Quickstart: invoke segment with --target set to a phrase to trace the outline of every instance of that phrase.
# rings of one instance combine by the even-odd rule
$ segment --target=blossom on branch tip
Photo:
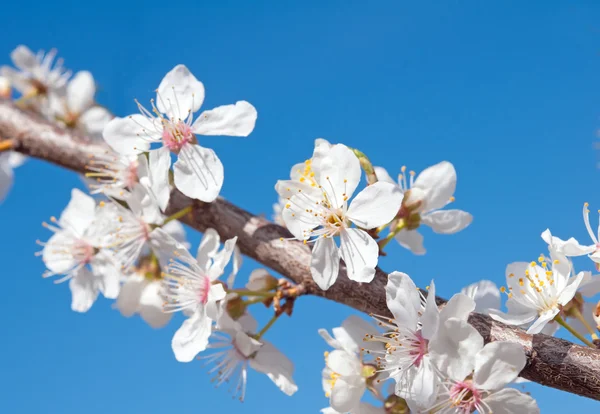
[[[349,279],[359,282],[370,282],[374,277],[379,255],[379,248],[376,242],[364,229],[372,229],[387,223],[394,217],[400,207],[402,196],[397,186],[388,183],[380,182],[367,186],[350,202],[351,198],[359,183],[361,176],[361,168],[358,160],[352,151],[342,144],[337,144],[328,149],[316,159],[313,155],[314,186],[310,185],[311,191],[298,187],[289,198],[282,215],[288,229],[296,239],[314,243],[311,262],[311,275],[321,289],[326,290],[334,283],[338,276],[340,258],[344,261]],[[341,241],[339,248],[335,240],[337,236]]]
[[[421,223],[430,227],[435,233],[444,234],[454,234],[466,228],[472,221],[472,214],[457,209],[443,210],[445,206],[454,201],[454,195],[457,178],[454,166],[449,161],[443,161],[424,170],[415,178],[415,171],[410,171],[407,178],[406,167],[402,167],[402,172],[399,176],[397,185],[404,196],[401,207],[391,227],[395,227],[399,219],[404,220],[404,229],[395,234],[395,239],[404,247],[419,255],[425,254],[426,250],[423,246],[423,237],[417,230]],[[396,184],[383,167],[374,167],[377,176],[380,181]]]
[[[148,151],[157,153],[155,157],[159,160],[154,168],[169,169],[171,162],[170,153],[176,154],[178,159],[174,166],[174,184],[186,196],[206,202],[212,202],[217,198],[223,183],[223,165],[214,151],[198,145],[197,135],[216,135],[247,136],[253,131],[257,115],[255,108],[248,102],[242,101],[202,112],[194,122],[193,114],[198,111],[204,100],[204,87],[184,65],[176,65],[163,79],[158,87],[156,101],[152,100],[152,112],[148,110],[138,103],[140,113],[124,118],[116,118],[107,124],[103,133],[105,141],[117,152],[123,155],[137,154]],[[159,148],[153,149],[152,144],[159,144]]]

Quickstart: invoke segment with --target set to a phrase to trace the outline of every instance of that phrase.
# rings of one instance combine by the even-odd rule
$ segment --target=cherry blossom
[[[375,241],[364,229],[371,229],[389,222],[398,210],[403,196],[396,186],[389,183],[379,182],[366,187],[349,204],[349,201],[357,187],[361,177],[361,168],[358,160],[352,151],[342,144],[331,146],[314,167],[315,190],[305,191],[301,188],[290,197],[283,212],[283,218],[287,227],[296,239],[315,244],[312,251],[311,272],[314,280],[321,289],[327,290],[337,279],[340,258],[344,260],[349,279],[361,282],[370,282],[374,277],[380,249]],[[341,238],[340,248],[336,245],[335,237]],[[353,222],[357,227],[350,227]]]
[[[198,145],[197,135],[216,135],[247,136],[253,131],[257,115],[256,110],[250,103],[243,101],[202,112],[194,122],[192,114],[198,111],[204,100],[204,87],[184,65],[177,65],[163,79],[158,87],[156,101],[152,101],[152,113],[138,103],[140,113],[124,118],[115,118],[105,128],[103,134],[105,141],[117,152],[123,155],[137,154],[148,151],[156,153],[157,162],[155,168],[169,169],[170,165],[170,153],[176,154],[178,159],[174,166],[174,184],[183,193],[189,197],[208,202],[214,201],[218,195],[223,183],[223,165],[214,151]],[[152,144],[160,144],[157,149],[151,148]]]
[[[499,309],[501,305],[501,295],[500,291],[495,283],[489,280],[482,280],[465,287],[460,292],[474,300],[476,305],[474,311],[478,313],[488,314],[490,309]]]
[[[453,234],[466,228],[472,221],[472,216],[468,213],[457,209],[443,210],[445,206],[454,201],[454,195],[457,178],[454,166],[449,161],[443,161],[424,170],[415,178],[415,171],[410,171],[407,179],[406,167],[402,167],[402,172],[399,176],[397,184],[404,196],[401,207],[391,227],[395,227],[399,224],[399,220],[403,220],[403,229],[395,235],[395,239],[404,247],[419,255],[425,254],[426,250],[423,246],[423,237],[417,230],[421,223],[430,227],[435,232],[441,234]],[[374,167],[379,181],[396,183],[382,167]]]
[[[13,184],[14,176],[13,170],[23,164],[26,159],[26,157],[18,153],[11,151],[8,151],[0,153],[0,204],[5,199]]]

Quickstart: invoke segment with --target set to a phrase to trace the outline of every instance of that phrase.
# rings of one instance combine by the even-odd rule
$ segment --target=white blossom
[[[26,157],[18,153],[11,151],[8,151],[0,153],[0,204],[5,199],[13,184],[14,178],[14,174],[13,170],[21,165],[26,159]]]
[[[398,178],[398,185],[404,196],[401,209],[396,218],[405,220],[406,224],[405,228],[396,234],[395,239],[404,247],[419,255],[425,254],[426,250],[423,246],[423,237],[416,229],[421,223],[429,226],[435,233],[444,234],[453,234],[466,228],[472,221],[472,216],[468,213],[457,209],[443,210],[443,208],[453,201],[457,178],[454,166],[449,161],[443,161],[424,170],[415,178],[415,171],[410,171],[407,179],[406,167],[402,167],[402,172]],[[379,181],[396,183],[382,167],[375,167],[375,171]]]
[[[379,182],[368,186],[349,202],[360,181],[361,171],[359,161],[352,151],[343,145],[339,144],[331,147],[313,166],[316,186],[306,191],[301,188],[290,197],[283,213],[283,218],[289,231],[298,239],[314,243],[311,262],[311,275],[320,288],[326,290],[334,283],[338,275],[340,258],[344,260],[349,279],[361,282],[370,282],[374,276],[379,254],[379,247],[375,241],[364,229],[371,229],[387,223],[394,217],[400,206],[402,196],[397,187],[389,183]],[[340,248],[336,245],[335,237],[339,237],[341,241]],[[357,227],[350,227],[353,222]]]
[[[494,282],[487,280],[482,280],[466,287],[461,290],[462,293],[474,300],[476,306],[474,311],[478,313],[488,314],[490,309],[499,309],[501,305],[500,291]]]
[[[257,116],[255,108],[247,101],[239,101],[235,104],[222,106],[201,113],[194,122],[193,115],[202,105],[204,98],[204,87],[184,65],[177,65],[163,79],[158,87],[156,101],[152,101],[152,113],[139,104],[140,113],[124,118],[115,118],[105,128],[103,134],[105,141],[117,152],[123,155],[137,154],[148,151],[154,152],[157,160],[155,168],[169,169],[171,163],[170,156],[171,152],[177,155],[178,159],[174,166],[174,184],[183,193],[189,197],[208,202],[214,201],[218,195],[223,183],[223,165],[214,151],[198,145],[196,135],[216,135],[247,136],[252,132]],[[152,144],[159,144],[160,148],[152,149]]]

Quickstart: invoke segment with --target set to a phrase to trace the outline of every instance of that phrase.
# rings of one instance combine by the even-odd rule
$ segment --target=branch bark
[[[319,289],[309,275],[310,249],[301,242],[280,240],[292,236],[286,229],[273,223],[262,217],[254,215],[222,199],[209,204],[190,199],[174,189],[167,211],[167,215],[193,204],[192,212],[180,220],[201,232],[212,227],[225,239],[238,236],[237,244],[243,253],[299,284],[302,293],[318,296],[350,306],[362,312],[391,316],[385,301],[385,288],[387,274],[379,268],[372,283],[362,284],[351,281],[347,278],[343,265],[336,283],[327,291]],[[600,401],[600,351],[574,344],[564,340],[543,335],[528,335],[521,329],[494,321],[487,316],[473,313],[468,320],[482,335],[486,341],[508,341],[521,344],[529,361],[520,376],[537,383]],[[109,149],[104,145],[73,131],[67,131],[42,119],[37,115],[22,111],[9,102],[3,101],[0,105],[0,141],[12,139],[14,150],[78,172],[84,172],[91,154]],[[445,300],[439,299],[440,305]]]

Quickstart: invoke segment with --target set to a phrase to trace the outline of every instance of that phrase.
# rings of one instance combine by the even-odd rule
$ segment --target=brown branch
[[[178,211],[193,203],[193,211],[181,220],[201,232],[212,227],[224,238],[238,237],[238,245],[242,252],[299,284],[302,292],[326,298],[352,307],[363,312],[390,315],[385,302],[385,287],[388,275],[379,268],[373,283],[360,285],[347,279],[343,265],[336,283],[327,291],[320,290],[311,279],[309,269],[310,249],[300,242],[279,240],[291,236],[287,230],[259,216],[254,215],[222,199],[210,204],[191,200],[176,190],[172,194],[167,213]],[[570,343],[564,340],[543,335],[528,335],[521,329],[496,322],[486,316],[474,313],[469,318],[470,323],[477,328],[486,341],[508,341],[519,343],[527,354],[528,362],[520,376],[544,385],[594,399],[600,400],[600,351]],[[19,110],[11,102],[0,102],[0,140],[12,140],[15,150],[79,172],[84,172],[90,153],[107,148],[101,143],[95,143],[85,137],[50,124],[39,117]]]

